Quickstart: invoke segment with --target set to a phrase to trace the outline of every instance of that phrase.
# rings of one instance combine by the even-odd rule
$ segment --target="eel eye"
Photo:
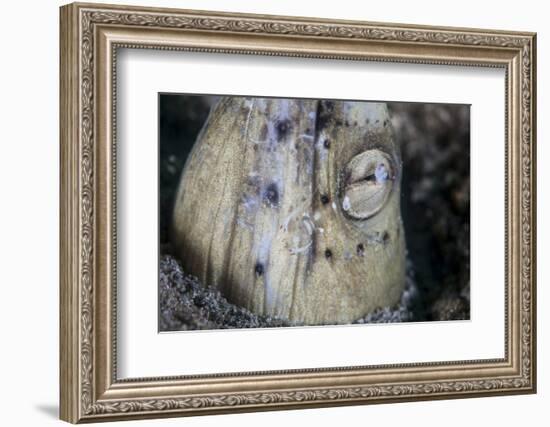
[[[352,218],[360,220],[365,220],[377,214],[383,207],[387,201],[391,192],[395,178],[395,171],[391,158],[385,153],[377,149],[372,149],[359,154],[352,158],[346,166],[344,170],[344,179],[342,195],[342,209]]]

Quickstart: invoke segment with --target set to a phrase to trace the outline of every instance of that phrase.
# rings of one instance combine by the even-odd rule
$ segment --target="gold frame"
[[[73,4],[61,7],[60,133],[61,137],[60,300],[60,418],[73,423],[82,422],[296,408],[527,393],[536,391],[535,288],[536,269],[535,72],[536,35],[531,33],[374,23],[90,4]],[[162,49],[416,63],[502,67],[506,72],[506,212],[505,355],[504,359],[283,371],[122,380],[116,380],[116,303],[115,160],[114,156],[116,53],[118,47]]]

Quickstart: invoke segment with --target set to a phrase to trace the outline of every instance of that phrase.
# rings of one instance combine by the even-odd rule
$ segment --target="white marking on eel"
[[[345,196],[343,200],[342,207],[344,211],[348,211],[351,207],[351,204],[348,196]]]

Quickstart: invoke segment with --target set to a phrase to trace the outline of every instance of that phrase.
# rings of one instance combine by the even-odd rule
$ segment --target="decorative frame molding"
[[[61,137],[60,344],[61,419],[72,422],[158,417],[350,404],[388,402],[536,392],[535,289],[536,270],[535,71],[536,34],[530,33],[444,28],[288,17],[236,14],[89,4],[73,4],[61,7],[60,133]],[[496,360],[413,364],[210,375],[186,377],[116,380],[116,219],[115,152],[116,52],[119,47],[143,48],[357,60],[499,67],[506,69],[506,321],[505,358]]]

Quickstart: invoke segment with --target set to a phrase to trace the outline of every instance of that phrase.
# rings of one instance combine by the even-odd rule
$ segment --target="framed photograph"
[[[60,418],[73,423],[84,422],[528,393],[536,391],[536,245],[535,120],[536,38],[534,33],[421,26],[74,3],[61,8],[61,59],[60,110],[61,157]]]

